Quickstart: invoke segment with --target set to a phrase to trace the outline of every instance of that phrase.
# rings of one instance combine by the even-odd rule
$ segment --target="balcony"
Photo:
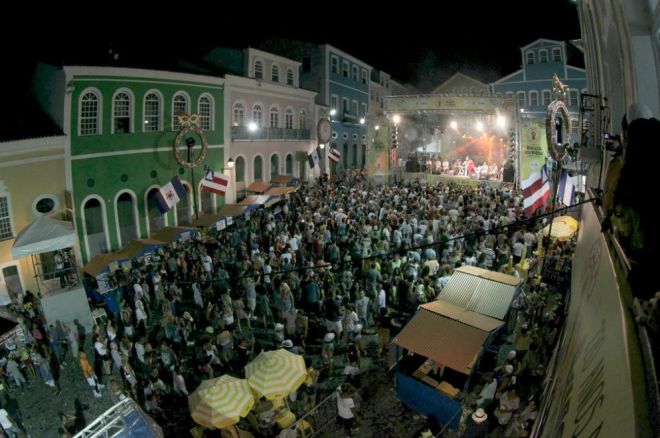
[[[257,140],[262,141],[274,140],[285,141],[303,141],[311,139],[310,129],[297,129],[275,128],[260,128],[252,132],[245,126],[231,126],[231,141],[253,141]]]

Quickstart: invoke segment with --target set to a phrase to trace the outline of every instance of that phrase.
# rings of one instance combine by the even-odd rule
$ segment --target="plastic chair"
[[[306,438],[314,434],[314,430],[312,426],[307,420],[303,419],[298,423],[296,428],[300,434],[301,438]]]

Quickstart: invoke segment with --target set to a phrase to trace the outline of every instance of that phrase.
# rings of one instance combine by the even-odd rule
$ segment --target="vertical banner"
[[[545,120],[529,119],[522,119],[520,122],[520,162],[519,183],[528,179],[533,173],[538,172],[545,163],[548,155],[548,149],[545,124]]]
[[[389,145],[390,133],[393,132],[394,127],[389,125],[388,121],[384,118],[383,123],[374,124],[370,124],[369,129],[369,142],[367,156],[367,169],[369,177],[379,182],[384,182],[388,179],[390,170],[390,162]],[[377,131],[375,128],[376,126],[381,126]]]

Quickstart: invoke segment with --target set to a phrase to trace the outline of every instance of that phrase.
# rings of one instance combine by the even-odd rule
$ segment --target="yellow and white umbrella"
[[[565,240],[569,240],[577,230],[579,225],[577,220],[570,216],[559,216],[554,219],[552,225],[551,235],[551,239]],[[543,229],[544,234],[547,235],[550,230],[550,224]]]
[[[227,375],[220,377],[203,381],[200,385],[188,398],[188,402],[192,418],[199,424],[208,428],[223,428],[238,423],[240,417],[245,417],[254,404],[255,400],[247,380],[237,378]]]
[[[292,353],[283,349],[272,351],[262,352],[250,363],[245,367],[245,374],[251,387],[258,393],[270,400],[286,397],[290,393],[296,390],[304,381],[307,373],[303,357]]]

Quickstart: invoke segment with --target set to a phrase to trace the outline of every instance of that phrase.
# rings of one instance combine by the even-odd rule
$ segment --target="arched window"
[[[287,85],[293,86],[294,84],[294,74],[292,69],[288,67],[287,72]]]
[[[174,96],[172,106],[172,130],[176,131],[180,130],[182,126],[179,122],[178,117],[183,114],[190,114],[189,108],[189,100],[188,96],[182,93],[179,93]]]
[[[276,65],[272,65],[271,70],[271,80],[274,82],[279,82],[279,67]]]
[[[256,181],[262,181],[263,179],[263,162],[261,156],[255,156],[253,163],[255,165],[253,166],[254,172],[254,176],[253,180]]]
[[[576,90],[570,90],[569,93],[569,106],[576,107],[578,106],[578,91]]]
[[[357,144],[353,144],[352,147],[352,166],[353,168],[357,167],[357,161],[358,157]]]
[[[155,132],[160,130],[161,110],[161,100],[160,95],[155,92],[151,92],[146,95],[144,101],[144,132]]]
[[[200,96],[198,103],[199,120],[200,124],[200,128],[206,131],[214,129],[213,121],[214,113],[214,109],[213,100],[211,96],[205,94],[205,95]]]
[[[256,104],[253,108],[252,115],[252,120],[256,125],[259,128],[263,126],[263,110],[261,106]]]
[[[561,50],[560,48],[553,48],[552,51],[552,55],[553,61],[557,62],[561,62],[562,61]]]
[[[306,114],[304,110],[301,110],[299,116],[299,128],[302,130],[306,129]]]
[[[101,101],[100,94],[96,91],[88,91],[81,95],[79,110],[79,132],[81,136],[92,135],[97,135],[101,133]]]
[[[254,65],[254,77],[257,79],[263,79],[263,64],[261,61],[257,60]]]
[[[470,86],[470,94],[473,96],[477,95],[476,94],[476,89],[473,85],[471,88]]]
[[[540,50],[539,53],[539,62],[542,63],[547,63],[548,61],[548,55],[547,50]]]
[[[549,90],[544,90],[542,93],[543,105],[546,106],[550,105],[551,101],[551,94]]]
[[[245,161],[243,157],[237,157],[236,159],[235,166],[236,178],[236,182],[245,182]]]
[[[191,187],[188,183],[183,183],[184,188],[186,191],[186,196],[182,199],[176,204],[177,220],[177,225],[190,225],[192,220],[193,206],[194,202],[192,196]]]
[[[535,62],[535,56],[534,52],[530,52],[532,51],[528,52],[527,53],[527,64],[534,64]]]
[[[289,153],[286,157],[285,162],[285,171],[286,175],[292,176],[293,174],[293,155]]]
[[[288,129],[293,129],[293,110],[289,108],[287,108],[285,112],[285,128]]]
[[[233,107],[233,126],[244,126],[244,122],[245,110],[243,104],[239,102],[236,102]]]
[[[526,103],[525,94],[525,92],[524,92],[520,91],[522,92],[517,92],[518,108],[524,108]]]
[[[83,204],[83,214],[84,218],[83,223],[86,240],[88,247],[89,259],[93,258],[97,254],[104,252],[108,250],[107,245],[105,224],[103,207],[98,198],[90,198]]]
[[[539,105],[538,100],[538,92],[536,91],[530,91],[530,98],[529,96],[530,102],[530,107],[535,107]]]
[[[149,229],[150,236],[165,226],[165,214],[162,213],[159,208],[155,198],[156,193],[158,193],[159,189],[155,187],[147,192],[147,213]]]
[[[273,154],[270,159],[270,169],[271,177],[279,174],[279,155],[277,154]]]
[[[279,110],[275,107],[274,107],[270,109],[270,127],[273,128],[278,128],[279,126]]]
[[[118,91],[113,98],[113,114],[112,133],[128,133],[132,132],[132,114],[133,110],[132,105],[132,97],[128,91]]]
[[[118,238],[119,246],[123,246],[127,244],[138,237],[138,226],[136,221],[137,209],[136,201],[130,192],[124,192],[118,197],[117,197],[115,206],[117,218]]]

